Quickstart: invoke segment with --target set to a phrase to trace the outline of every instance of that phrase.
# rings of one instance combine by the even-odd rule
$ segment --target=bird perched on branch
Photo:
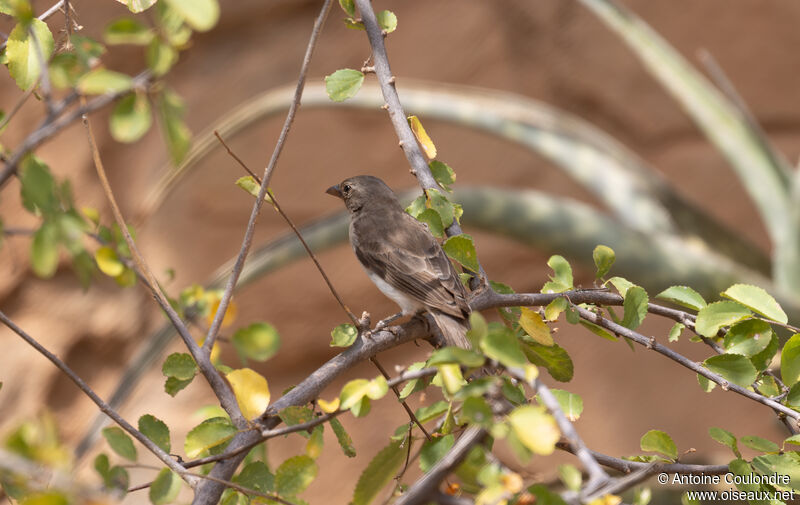
[[[326,192],[342,199],[350,213],[349,237],[354,251],[368,276],[379,289],[401,307],[401,312],[379,322],[375,329],[381,329],[398,317],[426,311],[432,316],[446,345],[469,348],[470,344],[466,337],[470,309],[466,299],[466,293],[453,266],[437,241],[425,225],[405,212],[396,195],[382,180],[373,176],[362,175],[349,178],[330,188]]]

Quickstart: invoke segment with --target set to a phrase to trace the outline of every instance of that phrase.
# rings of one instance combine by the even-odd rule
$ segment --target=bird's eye
[[[351,186],[348,184],[344,184],[342,188],[345,193],[349,192],[351,190]]]

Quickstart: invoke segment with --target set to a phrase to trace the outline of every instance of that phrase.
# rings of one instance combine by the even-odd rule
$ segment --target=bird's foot
[[[367,338],[371,338],[371,336],[389,327],[389,324],[396,320],[404,315],[403,312],[400,312],[384,319],[379,321],[373,329],[364,332],[364,336]],[[391,328],[389,330],[391,333]]]

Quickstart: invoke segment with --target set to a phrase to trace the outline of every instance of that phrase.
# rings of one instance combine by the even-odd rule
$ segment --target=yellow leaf
[[[535,380],[539,376],[539,372],[536,366],[531,364],[527,364],[524,368],[525,376],[525,380],[529,383]]]
[[[221,349],[218,341],[215,341],[211,351],[210,356],[209,358],[212,364],[215,364],[219,362],[220,352],[221,354]]]
[[[547,346],[552,346],[554,342],[549,328],[542,318],[539,313],[527,307],[521,307],[521,314],[519,322],[522,327],[531,338],[538,343]]]
[[[608,494],[591,501],[588,505],[619,505],[622,501],[621,497],[614,495]]]
[[[119,259],[115,251],[110,247],[104,246],[95,251],[95,259],[101,272],[111,277],[115,277],[123,273],[125,266]]]
[[[509,423],[522,444],[536,454],[547,455],[552,453],[560,437],[560,433],[555,421],[545,410],[544,407],[537,407],[529,405],[518,407],[508,416]]]
[[[413,115],[408,117],[408,121],[413,133],[429,159],[434,159],[437,154],[436,148],[431,138],[427,133],[418,117]]]
[[[325,413],[333,413],[339,409],[340,401],[339,396],[330,401],[330,402],[320,398],[317,399],[317,403],[322,411]]]
[[[212,323],[215,315],[219,307],[221,297],[219,293],[210,291],[205,295],[210,298],[209,303],[210,309],[207,318],[207,323],[209,327]],[[238,314],[238,308],[236,303],[231,298],[222,321],[221,328],[229,327],[234,321]]]
[[[267,380],[262,376],[253,370],[248,368],[234,370],[226,375],[227,378],[230,383],[240,408],[244,416],[249,420],[254,419],[263,413],[269,404],[270,396]]]
[[[511,493],[517,493],[522,490],[523,486],[523,480],[521,476],[517,473],[511,472],[512,473],[505,474],[501,476],[500,480],[503,485],[505,489]]]

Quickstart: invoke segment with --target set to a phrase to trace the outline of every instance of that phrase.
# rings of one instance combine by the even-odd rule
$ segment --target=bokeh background
[[[769,252],[767,234],[747,196],[725,160],[619,39],[576,1],[376,0],[375,10],[392,9],[400,22],[386,42],[402,101],[404,79],[487,87],[541,100],[587,120],[618,140],[653,166],[687,198],[752,241],[753,247]],[[639,453],[639,437],[652,427],[670,433],[687,460],[723,464],[731,459],[729,451],[709,438],[707,428],[720,425],[739,435],[757,435],[779,442],[785,437],[771,411],[728,392],[702,393],[693,374],[654,353],[605,340],[562,322],[556,337],[575,362],[575,379],[562,387],[583,397],[585,410],[576,426],[592,449],[617,456]],[[800,154],[800,30],[800,5],[791,0],[626,0],[627,5],[696,65],[698,50],[708,50],[720,64],[774,144],[794,163]],[[52,280],[38,280],[29,269],[29,238],[9,237],[0,250],[0,307],[18,324],[63,358],[105,398],[112,392],[127,363],[165,319],[142,287],[123,290],[99,275],[86,293],[66,265]],[[293,0],[223,0],[221,22],[212,31],[196,35],[167,80],[187,100],[189,126],[196,132],[206,130],[247,98],[294,81],[320,1]],[[353,174],[376,174],[397,190],[416,187],[386,114],[380,110],[300,109],[271,184],[286,212],[300,225],[341,210],[339,201],[324,194],[326,188]],[[165,285],[173,295],[192,283],[204,283],[239,247],[253,200],[234,185],[242,170],[219,148],[203,159],[137,231],[141,250],[158,275],[174,268],[175,277]],[[259,280],[237,294],[237,328],[262,319],[275,325],[283,339],[279,356],[255,367],[268,378],[274,396],[299,381],[337,351],[328,346],[330,329],[346,319],[309,259],[303,258]],[[602,207],[593,197],[550,163],[517,145],[462,127],[431,120],[424,122],[438,149],[439,158],[457,170],[459,186],[493,186],[533,189]],[[45,411],[52,413],[66,442],[73,445],[84,435],[97,409],[45,360],[5,329],[0,327],[0,434]],[[347,461],[328,431],[318,479],[303,496],[311,502],[346,503],[361,469],[406,417],[398,403],[387,396],[365,420],[343,415],[359,456]],[[125,214],[132,217],[163,172],[167,155],[157,128],[133,146],[115,143],[106,132],[107,110],[93,116],[103,157]],[[130,420],[149,412],[166,421],[173,430],[173,447],[181,447],[184,433],[200,420],[192,414],[215,399],[199,379],[174,399],[165,394],[159,364],[146,373],[121,411]],[[518,291],[538,291],[547,277],[547,253],[482,230],[468,230],[475,238],[480,260],[491,278],[508,283]],[[71,178],[79,205],[99,208],[107,224],[112,219],[95,174],[82,125],[76,124],[37,151],[59,177]],[[364,275],[348,245],[344,243],[318,256],[332,281],[354,312],[369,311],[375,320],[396,311]],[[335,4],[310,65],[309,85],[320,85],[324,76],[342,67],[359,68],[370,54],[364,32],[347,29]],[[259,173],[268,159],[284,119],[281,113],[254,124],[230,140],[231,147]],[[106,22],[128,13],[124,6],[111,1],[75,0],[76,17],[87,35],[100,38]],[[7,227],[35,227],[35,219],[21,209],[16,180],[1,193],[0,213]],[[1,138],[4,145],[13,146],[36,126],[43,105],[30,100]],[[138,48],[116,48],[103,59],[108,67],[133,74],[145,66]],[[264,244],[289,231],[277,213],[266,207],[257,225],[256,244]],[[424,357],[430,347],[424,343],[405,345],[380,357],[386,366],[405,366]],[[547,482],[555,477],[555,464],[571,457],[538,458],[522,469],[506,451],[507,464]],[[292,438],[269,443],[272,466],[301,451],[303,441]],[[0,107],[8,110],[21,95],[12,80],[0,79]],[[333,398],[346,379],[378,375],[366,364],[351,371],[327,389],[323,397]],[[709,355],[705,348],[682,341],[675,348],[699,362]],[[592,286],[593,271],[576,264],[576,284]],[[651,322],[642,331],[664,339],[670,323]],[[133,471],[133,485],[152,479],[152,470]],[[126,497],[126,503],[145,502],[143,492]],[[90,456],[81,462],[81,474],[89,475]],[[64,20],[57,14],[50,22],[53,29]],[[50,5],[36,1],[37,13]],[[168,353],[182,348],[175,340]],[[90,454],[106,447],[99,441]],[[432,396],[412,403],[432,403]]]

